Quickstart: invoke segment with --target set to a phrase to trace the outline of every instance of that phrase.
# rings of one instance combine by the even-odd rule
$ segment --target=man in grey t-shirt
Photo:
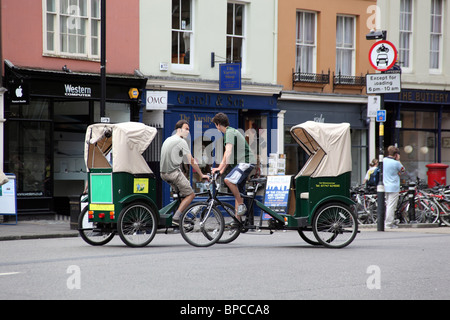
[[[209,179],[209,176],[203,174],[196,161],[192,156],[185,138],[189,135],[189,123],[185,120],[181,120],[176,123],[175,127],[176,133],[164,141],[161,149],[160,170],[162,179],[174,187],[176,191],[178,191],[183,198],[172,219],[173,224],[178,225],[180,216],[181,214],[194,199],[195,195],[188,180],[181,171],[180,166],[184,159],[191,164],[195,171],[199,174],[202,179]]]

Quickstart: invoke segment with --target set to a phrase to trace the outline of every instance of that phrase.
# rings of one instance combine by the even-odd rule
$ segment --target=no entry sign
[[[384,71],[388,70],[393,67],[397,59],[398,54],[397,50],[394,45],[390,41],[382,40],[375,43],[371,48],[369,52],[369,60],[373,68],[379,71]]]

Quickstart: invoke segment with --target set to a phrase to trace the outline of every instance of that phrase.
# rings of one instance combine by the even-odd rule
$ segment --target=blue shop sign
[[[185,107],[206,108],[231,109],[229,108],[238,109],[247,109],[270,110],[277,110],[277,96],[266,96],[244,95],[220,93],[192,92],[187,92],[169,91],[169,101],[168,105],[171,107]]]
[[[226,63],[219,65],[219,91],[241,90],[241,63]]]
[[[384,101],[393,102],[417,103],[422,104],[441,104],[450,105],[450,91],[444,91],[422,90],[402,89],[401,93],[389,94],[385,94]]]

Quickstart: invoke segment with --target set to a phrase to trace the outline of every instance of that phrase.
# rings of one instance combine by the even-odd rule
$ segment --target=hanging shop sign
[[[168,91],[153,91],[147,90],[146,95],[146,110],[167,110],[168,96]]]
[[[228,63],[224,64],[219,64],[219,90],[222,91],[241,90],[241,63]]]

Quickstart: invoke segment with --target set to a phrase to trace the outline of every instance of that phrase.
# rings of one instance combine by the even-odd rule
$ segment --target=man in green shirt
[[[176,133],[164,141],[161,150],[160,166],[161,178],[172,186],[175,190],[179,192],[181,197],[183,198],[172,219],[173,225],[178,225],[181,214],[193,200],[195,196],[194,192],[188,180],[181,171],[180,166],[185,158],[188,161],[184,163],[190,163],[194,170],[199,174],[202,179],[209,179],[209,176],[203,174],[196,161],[192,156],[185,138],[189,135],[189,123],[185,120],[181,120],[176,123],[175,127]]]
[[[222,175],[228,165],[234,166],[229,174],[225,177],[224,181],[234,196],[235,198],[235,206],[237,215],[240,216],[246,213],[247,209],[240,194],[245,192],[245,187],[246,179],[254,168],[255,159],[244,136],[237,130],[229,126],[229,120],[226,114],[222,113],[217,113],[212,120],[218,130],[224,134],[224,140],[225,150],[222,161],[217,168],[212,169],[213,174],[219,170]]]

